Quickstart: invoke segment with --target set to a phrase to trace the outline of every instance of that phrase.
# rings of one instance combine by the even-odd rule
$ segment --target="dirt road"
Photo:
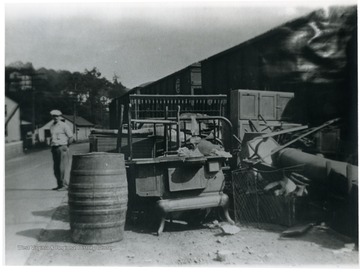
[[[40,237],[37,248],[33,248],[26,265],[78,265],[91,266],[95,265],[114,266],[292,266],[301,267],[309,266],[358,267],[358,252],[343,248],[345,244],[351,242],[338,235],[330,230],[325,230],[315,227],[303,236],[295,238],[281,238],[280,233],[284,228],[276,226],[269,226],[268,230],[240,227],[240,231],[233,235],[225,235],[220,228],[210,224],[203,225],[196,228],[187,225],[180,221],[166,223],[165,232],[157,237],[152,229],[145,225],[139,226],[127,226],[123,240],[112,244],[96,245],[84,245],[71,243],[68,219],[68,207],[65,199],[54,215],[52,220]]]
[[[48,189],[55,184],[51,171],[51,159],[46,150],[42,153],[32,154],[6,164],[6,265],[35,265],[108,266],[250,266],[275,266],[306,267],[310,265],[328,267],[359,267],[358,251],[352,249],[352,241],[335,233],[329,229],[314,227],[307,233],[301,236],[292,238],[281,238],[280,234],[285,228],[277,226],[270,226],[265,230],[246,227],[238,225],[240,231],[233,235],[224,235],[221,229],[213,224],[202,225],[197,227],[189,226],[180,221],[166,222],[164,232],[159,236],[154,235],[157,229],[144,223],[134,224],[127,224],[123,241],[105,245],[82,245],[73,243],[70,236],[67,197],[67,192],[54,192]],[[74,152],[80,152],[80,144]],[[87,145],[81,146],[86,151]]]

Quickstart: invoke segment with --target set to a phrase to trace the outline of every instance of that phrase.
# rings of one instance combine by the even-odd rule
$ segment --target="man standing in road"
[[[66,190],[65,172],[68,163],[69,151],[69,146],[73,141],[73,134],[70,128],[65,122],[61,121],[61,117],[62,113],[58,110],[52,110],[50,113],[54,120],[53,124],[50,126],[51,138],[51,149],[53,160],[54,165],[53,166],[55,176],[57,180],[57,187],[52,189],[55,190],[61,191]]]

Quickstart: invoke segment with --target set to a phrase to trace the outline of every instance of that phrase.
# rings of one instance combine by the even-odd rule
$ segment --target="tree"
[[[122,83],[118,81],[119,77],[115,74],[114,73],[113,79],[112,86],[109,92],[109,98],[115,98],[124,95],[127,91],[127,89]]]
[[[101,120],[101,111],[102,107],[100,99],[101,96],[107,96],[107,91],[109,90],[110,84],[106,78],[102,77],[98,69],[95,67],[90,70],[85,69],[84,73],[81,74],[79,78],[75,79],[77,80],[76,86],[77,90],[76,91],[77,99],[83,106],[82,110],[87,110],[81,112],[87,116],[90,121],[96,124],[99,124]]]
[[[14,65],[5,67],[5,91],[6,95],[20,103],[21,115],[21,120],[33,121],[33,112],[35,115],[35,125],[41,126],[50,120],[49,112],[53,109],[59,109],[65,114],[72,115],[76,106],[77,115],[81,116],[97,125],[105,125],[108,123],[107,106],[109,99],[116,97],[126,92],[127,88],[118,81],[118,77],[114,75],[113,82],[111,82],[101,75],[100,71],[95,67],[89,70],[85,68],[84,72],[71,72],[64,70],[57,71],[50,69],[42,68],[35,70],[30,62],[25,64],[17,61]],[[24,89],[21,75],[31,75],[31,83],[30,88]],[[15,71],[19,76],[19,79],[12,75]]]

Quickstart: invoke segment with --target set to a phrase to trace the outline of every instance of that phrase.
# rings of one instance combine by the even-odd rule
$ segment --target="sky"
[[[55,3],[45,1],[34,3],[27,1],[18,2],[14,1],[4,2],[5,24],[5,66],[17,61],[31,62],[36,69],[42,68],[83,72],[96,67],[110,81],[115,74],[128,89],[150,81],[154,81],[236,45],[265,32],[286,22],[302,16],[324,6],[340,3],[345,4],[353,4],[358,1],[330,1],[287,1],[283,2],[265,1],[239,1],[146,1],[138,2],[122,1],[101,3],[86,1],[73,3],[68,1]]]

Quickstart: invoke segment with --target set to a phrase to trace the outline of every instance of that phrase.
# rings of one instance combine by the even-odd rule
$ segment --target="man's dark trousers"
[[[65,181],[65,171],[67,166],[68,160],[68,147],[65,145],[62,145],[58,146],[53,146],[51,150],[53,158],[54,166],[53,164],[54,173],[55,176],[57,180],[58,189],[59,188],[63,187],[66,182]]]

